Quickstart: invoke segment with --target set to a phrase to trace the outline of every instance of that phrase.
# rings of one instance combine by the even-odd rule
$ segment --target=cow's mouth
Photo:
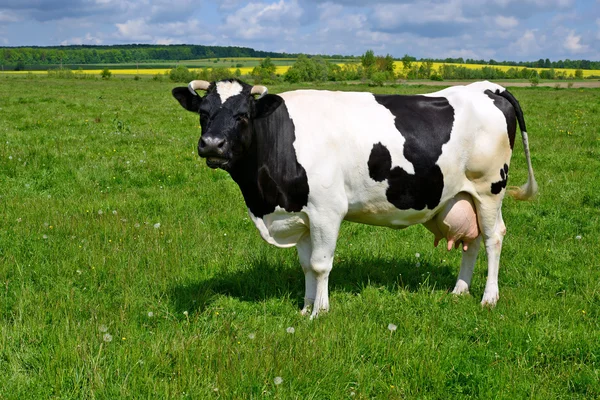
[[[207,166],[213,169],[220,168],[225,169],[229,164],[229,159],[221,157],[216,157],[212,156],[214,157],[207,157],[206,160]]]

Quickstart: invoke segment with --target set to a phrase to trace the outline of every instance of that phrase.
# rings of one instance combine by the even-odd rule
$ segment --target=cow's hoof
[[[328,312],[328,306],[327,308],[323,308],[313,307],[313,310],[310,317],[310,320],[312,320],[318,317],[318,316]]]
[[[312,306],[310,305],[305,305],[300,312],[300,314],[304,316],[309,314],[311,312]]]
[[[469,288],[465,281],[459,280],[456,284],[454,289],[451,294],[458,295],[464,295],[469,294]]]
[[[499,294],[496,290],[496,292],[485,292],[481,302],[482,307],[487,307],[491,308],[495,307],[497,302],[499,298]]]

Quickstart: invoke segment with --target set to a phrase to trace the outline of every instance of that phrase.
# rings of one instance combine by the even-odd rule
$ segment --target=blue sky
[[[465,58],[526,61],[543,58],[600,60],[600,0],[449,0],[397,1],[335,0],[331,1],[265,0],[220,0],[216,1],[194,0],[0,0],[0,46],[37,46],[83,44],[128,44],[132,43],[169,44],[235,45],[270,51],[283,51],[292,53],[360,55],[370,48],[377,54],[399,57],[408,54],[421,58],[461,57]]]

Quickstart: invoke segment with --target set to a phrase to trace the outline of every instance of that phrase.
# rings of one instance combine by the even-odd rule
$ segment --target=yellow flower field
[[[154,69],[109,69],[113,75],[152,75],[169,73],[172,68],[158,68]],[[510,68],[523,69],[524,67],[518,66],[498,65],[472,64],[434,63],[432,69],[437,71],[443,65],[460,66],[472,69],[480,69],[484,67],[490,67],[497,68],[503,71],[509,70]],[[30,73],[39,74],[46,74],[48,71],[4,71],[3,74],[26,74]],[[98,69],[92,70],[74,70],[73,73],[78,74],[99,75],[102,70]],[[584,78],[592,76],[600,76],[600,70],[585,70],[584,68],[583,73]],[[276,73],[280,75],[284,74],[291,66],[276,66]],[[240,67],[241,75],[249,75],[252,71],[254,67]],[[575,69],[555,69],[556,72],[565,72],[568,76],[575,75]],[[400,60],[394,62],[396,72],[402,71],[404,65]],[[549,70],[549,68],[527,68],[532,70],[534,69],[540,72],[544,70]],[[420,66],[422,62],[413,62],[413,65]],[[236,68],[228,68],[231,72],[235,72]],[[289,60],[292,64],[293,59],[284,59]],[[195,67],[189,70],[197,70]],[[341,66],[345,64],[337,64]],[[244,59],[240,59],[242,62]]]

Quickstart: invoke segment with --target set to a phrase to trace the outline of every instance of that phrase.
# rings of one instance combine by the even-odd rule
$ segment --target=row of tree
[[[71,46],[49,47],[0,47],[0,64],[8,69],[28,65],[72,65],[133,63],[155,61],[176,61],[208,58],[241,57],[296,57],[296,54],[259,51],[244,47],[205,46],[197,45],[125,45],[121,46]]]
[[[552,69],[539,71],[525,67],[512,67],[507,70],[492,66],[484,66],[480,68],[470,68],[465,66],[444,64],[435,69],[433,60],[417,62],[413,58],[406,56],[402,58],[402,65],[397,72],[394,60],[389,54],[385,56],[375,56],[372,50],[368,50],[360,59],[361,63],[348,63],[341,66],[321,57],[308,57],[304,55],[300,55],[295,63],[280,77],[276,75],[276,69],[270,58],[266,58],[252,71],[251,76],[256,83],[273,83],[282,79],[289,83],[308,82],[341,81],[354,81],[358,80],[367,81],[377,85],[398,80],[408,79],[457,80],[488,79],[492,80],[505,79],[525,79],[529,80],[550,79],[583,79],[583,69],[577,69],[574,74],[568,74],[564,71]]]

